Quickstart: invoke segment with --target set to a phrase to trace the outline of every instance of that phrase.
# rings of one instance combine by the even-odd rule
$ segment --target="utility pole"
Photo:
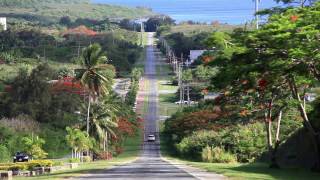
[[[191,104],[190,95],[190,83],[188,80],[187,87],[187,94],[188,106],[192,105]],[[189,62],[186,63],[187,69],[189,69],[189,64],[190,66]],[[188,62],[188,57],[187,60]]]
[[[306,0],[300,0],[300,6],[303,7],[304,7],[304,4]]]
[[[44,44],[43,49],[44,62],[45,60],[46,62],[46,48]]]
[[[256,29],[259,29],[259,15],[257,13],[259,10],[259,6],[260,0],[255,0],[255,17],[256,25]]]
[[[181,75],[182,69],[181,64],[179,64],[178,73],[178,81],[180,92],[180,99],[179,103],[180,101],[180,106],[182,106],[182,102],[184,102],[182,100],[183,96],[182,98],[183,94],[182,89],[182,73]]]
[[[144,27],[142,19],[141,20],[141,36],[140,41],[141,47],[143,44],[143,37]]]
[[[78,47],[77,54],[78,58],[80,58],[80,48],[81,50],[80,44],[80,40],[78,43]]]
[[[181,69],[181,73],[180,71],[181,75],[181,79],[182,87],[182,101],[184,105],[185,99],[185,85],[182,79],[182,73],[183,73]],[[183,63],[183,53],[181,53],[180,62],[180,66],[181,66],[185,65]]]

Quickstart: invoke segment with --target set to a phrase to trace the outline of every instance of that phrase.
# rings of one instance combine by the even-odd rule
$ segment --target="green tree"
[[[100,103],[97,103],[92,106],[92,110],[90,118],[90,122],[89,135],[94,138],[96,139],[96,141],[100,143],[100,147],[102,146],[105,151],[106,147],[108,141],[109,134],[110,135],[116,136],[116,135],[115,131],[118,126],[117,121],[117,115],[119,111],[120,113],[120,108],[116,103],[112,102],[112,98],[106,98],[104,102]]]
[[[21,141],[24,146],[24,150],[27,154],[31,155],[32,158],[37,159],[41,159],[46,158],[48,154],[44,151],[42,147],[45,143],[45,141],[37,136],[35,137],[31,136],[33,137],[26,136],[21,139]]]
[[[113,66],[107,64],[108,60],[106,56],[103,55],[100,44],[93,44],[83,50],[82,56],[83,56],[81,64],[82,68],[75,70],[77,79],[79,79],[82,85],[86,88],[88,95],[87,121],[87,132],[89,132],[90,111],[91,103],[92,101],[96,100],[99,96],[108,94],[110,90],[114,75],[114,70]]]
[[[280,14],[275,14],[269,18],[269,22],[257,31],[248,32],[237,30],[232,34],[228,36],[212,36],[209,40],[209,45],[218,47],[216,54],[217,58],[210,65],[219,67],[220,72],[213,80],[213,85],[221,91],[228,92],[226,98],[230,102],[240,105],[241,115],[249,120],[253,117],[257,119],[263,118],[266,124],[267,137],[269,150],[271,154],[272,166],[277,167],[275,159],[275,155],[280,142],[279,137],[280,127],[282,115],[286,115],[284,111],[288,109],[296,108],[301,115],[305,127],[313,138],[315,150],[320,156],[320,144],[316,129],[312,125],[308,113],[309,106],[306,105],[304,98],[306,92],[310,91],[310,88],[315,86],[320,79],[318,68],[320,67],[318,50],[319,44],[318,37],[320,33],[318,28],[319,22],[314,20],[319,18],[320,3],[316,3],[315,5],[310,7],[289,9]],[[272,122],[276,122],[277,128],[276,132],[272,128]],[[320,158],[314,167],[320,167]],[[276,140],[272,140],[275,132]],[[222,42],[229,42],[228,45]]]
[[[80,154],[85,151],[88,151],[93,148],[93,141],[89,136],[88,134],[80,130],[81,129],[67,127],[66,130],[67,131],[66,140],[68,144],[72,149],[72,158],[81,158],[81,156]]]

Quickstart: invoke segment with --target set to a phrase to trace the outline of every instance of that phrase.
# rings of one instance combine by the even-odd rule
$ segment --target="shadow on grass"
[[[196,163],[192,162],[189,164],[202,168],[204,168],[212,172],[217,172],[236,179],[270,179],[270,180],[274,179],[289,180],[305,180],[303,179],[312,180],[320,180],[320,173],[314,173],[310,171],[304,169],[296,168],[292,168],[288,169],[288,168],[275,169],[269,168],[268,164],[261,163],[243,164],[220,164],[200,163]]]
[[[178,101],[178,99],[175,94],[163,94],[159,96],[161,97],[160,98],[162,102],[172,103],[176,103],[174,102]]]

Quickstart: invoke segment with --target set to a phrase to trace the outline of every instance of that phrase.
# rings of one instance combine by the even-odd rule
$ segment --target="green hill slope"
[[[153,15],[153,12],[148,9],[142,8],[130,8],[118,6],[109,5],[101,4],[94,4],[87,0],[0,0],[0,16],[3,16],[11,18],[28,20],[28,21],[51,22],[55,22],[64,16],[68,16],[72,19],[83,18],[94,19],[99,20],[107,18],[132,18],[143,17]]]

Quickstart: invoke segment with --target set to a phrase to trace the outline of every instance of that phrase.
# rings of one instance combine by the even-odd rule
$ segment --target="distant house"
[[[4,28],[2,30],[6,31],[7,29],[7,21],[6,17],[0,17],[0,25]]]
[[[309,93],[305,94],[305,97],[304,97],[306,101],[311,102],[315,101],[317,98],[317,94],[315,93]]]
[[[210,92],[204,95],[204,100],[214,100],[222,94],[220,93],[216,93]]]
[[[197,59],[201,56],[202,56],[205,51],[208,51],[206,50],[190,50],[189,58],[189,62],[188,60],[187,65],[190,65]]]

